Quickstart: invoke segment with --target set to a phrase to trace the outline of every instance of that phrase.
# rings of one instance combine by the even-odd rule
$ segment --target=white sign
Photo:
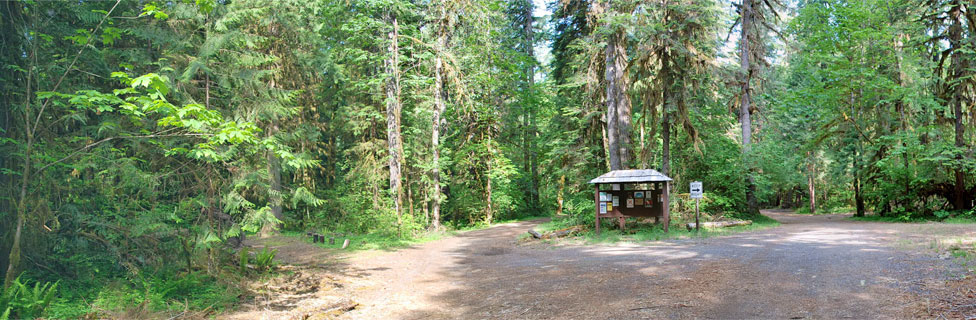
[[[698,181],[695,181],[690,183],[690,197],[693,199],[699,199],[703,198],[703,191],[702,182]]]
[[[612,205],[615,206],[619,206],[619,197],[617,196],[612,196]]]

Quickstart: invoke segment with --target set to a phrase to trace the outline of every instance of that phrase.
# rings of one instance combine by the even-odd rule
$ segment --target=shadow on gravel
[[[521,230],[498,233],[470,232],[459,236],[466,238],[466,244],[450,252],[455,264],[444,277],[456,287],[430,298],[440,304],[405,314],[407,319],[452,318],[477,319],[491,318],[512,319],[584,318],[591,319],[665,318],[670,319],[707,318],[730,319],[771,318],[801,319],[805,318],[854,319],[903,318],[917,317],[926,309],[909,291],[921,281],[944,278],[951,265],[930,255],[892,248],[890,244],[907,230],[820,216],[789,221],[777,228],[716,238],[635,244],[553,247],[540,243],[518,246],[513,243]],[[773,217],[793,218],[774,212]]]

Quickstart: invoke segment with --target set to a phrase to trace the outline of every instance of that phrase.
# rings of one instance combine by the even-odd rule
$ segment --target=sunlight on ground
[[[781,239],[771,239],[766,241],[775,242],[783,241],[814,244],[833,245],[879,245],[876,241],[864,237],[865,230],[856,230],[832,228],[820,228],[822,229],[794,233],[790,236]]]
[[[681,250],[677,250],[673,248],[645,247],[632,247],[628,248],[624,247],[602,247],[604,248],[588,249],[582,251],[588,254],[611,256],[616,256],[639,255],[653,257],[662,260],[671,260],[692,258],[698,256],[698,253],[690,251]]]

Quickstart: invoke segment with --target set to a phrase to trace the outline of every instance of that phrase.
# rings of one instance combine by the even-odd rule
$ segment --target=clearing
[[[542,220],[504,224],[392,252],[376,251],[343,254],[325,251],[299,240],[275,244],[288,274],[268,284],[267,294],[250,304],[249,308],[223,317],[234,319],[310,318],[400,319],[509,318],[532,319],[559,318],[667,318],[671,319],[710,318],[871,319],[976,316],[976,297],[947,290],[972,271],[965,258],[938,254],[951,245],[972,248],[976,230],[972,224],[902,224],[850,221],[846,215],[799,215],[773,209],[763,213],[783,223],[778,227],[721,237],[604,245],[555,245],[537,241],[517,245],[516,238]],[[970,275],[964,283],[976,283]]]

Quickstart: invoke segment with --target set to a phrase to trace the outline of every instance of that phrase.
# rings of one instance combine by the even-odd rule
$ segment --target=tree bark
[[[485,221],[489,226],[493,220],[492,189],[492,181],[491,177],[492,163],[492,154],[491,145],[492,141],[491,137],[488,137],[488,144],[489,146],[486,170],[485,174],[486,178],[485,200],[486,202],[486,216]]]
[[[21,242],[23,225],[26,218],[26,206],[27,184],[29,180],[31,165],[31,152],[33,140],[29,128],[31,127],[27,125],[28,130],[27,143],[24,158],[25,161],[23,166],[24,170],[22,174],[20,193],[17,209],[17,220],[12,243],[9,255],[7,268],[5,274],[4,289],[8,288],[13,282],[13,280],[17,278],[20,265],[21,255]]]
[[[812,156],[812,152],[807,152],[809,158],[808,167],[808,181],[809,203],[810,213],[815,213],[816,208],[815,191],[815,178],[816,174],[815,169],[814,159]]]
[[[952,80],[949,85],[952,93],[951,101],[954,117],[954,124],[955,146],[959,150],[964,150],[966,145],[964,140],[965,130],[963,109],[965,84],[961,80],[965,75],[969,64],[962,51],[962,38],[963,28],[961,24],[961,4],[959,0],[954,0],[948,13],[952,23],[949,29],[949,36],[950,44],[953,49],[952,58]],[[969,196],[966,192],[966,173],[960,164],[954,170],[955,183],[953,193],[953,209],[962,210],[970,208],[967,202]],[[964,158],[962,152],[956,155],[956,161],[962,162]]]
[[[744,167],[746,170],[746,195],[749,214],[759,215],[758,202],[755,195],[756,189],[752,166],[750,161],[752,128],[751,127],[751,93],[750,85],[752,77],[752,68],[750,64],[751,45],[749,40],[751,36],[753,21],[753,0],[742,0],[741,5],[741,18],[740,23],[741,27],[740,42],[740,64],[742,76],[741,85],[741,99],[739,116],[740,120],[742,137],[742,159]]]
[[[666,176],[670,176],[670,146],[671,124],[670,115],[666,110],[662,118],[662,126],[661,130],[662,138],[662,154],[661,173]]]
[[[444,25],[446,17],[446,8],[441,3],[441,24],[438,30],[435,58],[435,64],[434,105],[432,127],[432,135],[431,146],[433,155],[432,159],[433,165],[431,176],[432,182],[432,201],[431,205],[432,217],[432,228],[436,230],[440,229],[440,203],[441,199],[439,163],[440,157],[439,151],[440,127],[441,114],[445,109],[445,103],[443,95],[443,52],[446,48],[446,26]]]
[[[616,87],[615,91],[616,97],[616,104],[618,152],[622,169],[626,169],[630,168],[632,157],[632,141],[631,137],[632,133],[632,105],[627,90],[629,86],[629,79],[626,74],[627,60],[625,37],[623,32],[619,32],[613,39],[616,43],[613,47],[616,51],[614,55],[614,68],[613,68]]]
[[[607,131],[606,135],[608,142],[608,146],[610,165],[610,170],[618,170],[622,169],[622,160],[619,153],[620,149],[618,130],[617,93],[616,62],[616,43],[615,39],[616,35],[611,35],[607,42],[605,54],[605,72],[606,90],[605,94],[606,106],[606,115]]]
[[[399,53],[398,39],[399,31],[397,18],[391,14],[388,19],[392,25],[392,30],[389,31],[389,56],[386,61],[388,77],[386,87],[387,127],[389,162],[389,178],[394,212],[397,216],[398,232],[402,232],[400,229],[402,225],[402,205],[401,168],[403,156],[403,151],[401,137],[401,117],[400,84]]]
[[[670,52],[666,49],[661,50],[661,58],[662,92],[662,121],[661,125],[662,143],[662,154],[661,173],[666,176],[670,176],[670,153],[671,121],[671,105],[673,102],[672,93],[674,78],[670,63]]]
[[[31,96],[35,93],[32,91],[33,71],[33,65],[29,65],[25,86],[24,105],[23,109],[24,121],[24,131],[26,139],[23,167],[21,175],[21,182],[16,214],[16,225],[10,251],[8,257],[8,262],[5,274],[4,289],[7,289],[17,277],[20,266],[21,256],[21,241],[23,228],[26,218],[26,200],[28,184],[31,180],[32,160],[32,156],[34,137],[31,121],[31,116],[29,112],[31,104]],[[32,45],[30,54],[32,58],[36,55],[36,43]]]
[[[753,221],[747,220],[740,220],[738,221],[732,221],[710,222],[705,222],[701,223],[701,227],[706,228],[720,228],[727,227],[740,226],[751,225]],[[689,231],[697,228],[699,224],[695,223],[687,223],[686,227]]]
[[[538,158],[536,147],[536,142],[538,134],[538,130],[536,120],[536,106],[528,105],[528,103],[523,103],[527,127],[527,131],[523,133],[526,138],[525,144],[528,150],[526,152],[529,177],[529,201],[530,207],[537,210],[540,208],[539,191]],[[533,91],[534,83],[535,66],[534,45],[535,41],[533,23],[533,11],[534,7],[532,1],[525,1],[520,13],[521,17],[523,42],[522,47],[523,53],[526,57],[530,58],[530,62],[525,65],[524,76],[525,92],[529,93]]]
[[[273,151],[270,150],[266,152],[268,165],[270,192],[269,193],[269,201],[272,212],[275,218],[282,220],[284,219],[282,205],[283,201],[282,196],[281,168],[280,161],[277,156]],[[274,135],[278,130],[277,124],[271,123],[268,133],[269,137]]]
[[[853,153],[853,166],[854,170],[853,175],[854,175],[853,184],[855,195],[855,205],[856,209],[855,216],[860,217],[864,217],[866,212],[864,200],[862,194],[862,188],[860,174],[860,164],[859,159],[860,155],[856,146]]]

